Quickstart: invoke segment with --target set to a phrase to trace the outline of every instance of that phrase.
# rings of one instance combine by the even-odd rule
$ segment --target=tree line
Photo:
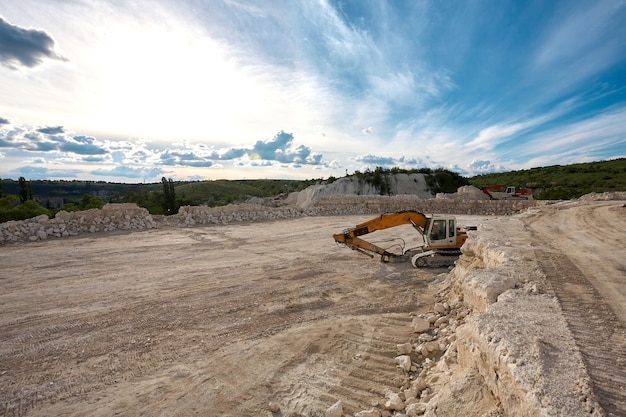
[[[97,208],[101,209],[105,203],[101,198],[92,194],[84,194],[78,202],[64,203],[61,207],[53,208],[45,207],[33,197],[32,184],[23,177],[19,177],[17,194],[3,194],[2,179],[0,179],[0,222],[15,220],[23,220],[44,214],[51,218],[59,211],[79,211]],[[176,214],[180,206],[177,202],[175,189],[173,180],[162,177],[162,191],[145,191],[137,193],[127,192],[126,196],[117,199],[123,201],[116,201],[114,196],[110,202],[132,202],[148,209],[151,214],[163,214],[167,215]]]

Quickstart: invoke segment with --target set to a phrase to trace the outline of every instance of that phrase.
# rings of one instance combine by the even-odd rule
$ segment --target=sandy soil
[[[164,229],[42,242],[0,248],[2,270],[0,304],[0,416],[99,415],[317,416],[341,398],[345,416],[367,408],[403,383],[405,374],[395,366],[396,345],[409,340],[412,315],[425,312],[437,301],[446,270],[415,270],[408,264],[384,264],[334,244],[332,234],[372,216],[308,217],[275,222],[176,229]],[[625,415],[623,391],[626,384],[625,294],[626,264],[625,256],[626,209],[612,202],[542,208],[522,216],[536,240],[536,256],[559,299],[607,414]],[[457,216],[465,225],[482,221],[479,217]],[[281,410],[273,413],[269,403],[275,403]]]
[[[345,412],[354,412],[383,395],[403,374],[393,366],[397,340],[406,340],[411,319],[407,312],[419,312],[421,307],[433,304],[433,291],[429,285],[443,271],[418,271],[405,264],[384,265],[333,243],[332,234],[364,217],[320,217],[275,222],[182,229],[171,229],[45,242],[1,248],[0,257],[3,269],[0,322],[0,399],[1,415],[218,415],[222,416],[269,415],[268,402],[277,402],[285,415],[315,413],[342,398]]]

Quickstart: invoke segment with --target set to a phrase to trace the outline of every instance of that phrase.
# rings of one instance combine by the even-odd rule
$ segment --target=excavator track
[[[417,268],[425,267],[438,268],[454,266],[461,253],[460,248],[455,250],[441,250],[419,253],[411,257],[411,262],[414,267]]]

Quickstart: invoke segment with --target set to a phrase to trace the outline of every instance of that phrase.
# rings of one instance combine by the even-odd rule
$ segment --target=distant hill
[[[161,183],[141,184],[136,184],[114,183],[102,181],[83,181],[75,180],[71,181],[61,180],[29,180],[33,196],[45,206],[47,200],[55,201],[62,198],[63,203],[78,203],[85,194],[94,195],[106,202],[122,200],[128,192],[155,191],[163,189]],[[17,195],[19,192],[19,184],[18,180],[8,179],[2,179],[2,195]]]
[[[558,165],[515,171],[480,175],[469,178],[469,183],[479,188],[484,186],[493,185],[515,186],[521,188],[531,188],[535,199],[551,200],[572,199],[593,192],[599,193],[613,191],[626,191],[626,157],[614,160],[566,165]]]
[[[370,193],[385,195],[392,195],[397,190],[397,174],[423,174],[427,189],[433,196],[438,192],[453,193],[459,186],[470,185],[478,187],[493,185],[513,186],[532,189],[534,199],[573,199],[592,192],[626,191],[626,157],[615,160],[534,168],[526,170],[487,174],[466,178],[448,170],[423,168],[410,170],[396,168],[384,169],[379,167],[340,178],[301,180],[262,179],[256,180],[222,180],[174,182],[178,205],[200,205],[217,206],[240,202],[252,197],[272,197],[303,190],[310,186],[323,183],[330,184],[339,180],[343,182],[358,182],[373,189]],[[64,204],[77,204],[84,195],[94,195],[106,202],[134,202],[151,210],[159,202],[150,196],[163,190],[161,183],[137,184],[113,183],[98,181],[30,180],[32,194],[42,206],[52,209]],[[19,195],[19,182],[12,179],[1,179],[2,195]]]
[[[186,182],[174,182],[177,199],[181,205],[201,205],[218,206],[242,201],[250,197],[268,197],[301,190],[321,180],[279,180],[262,179],[258,180],[219,180]],[[55,208],[67,204],[77,204],[85,194],[97,196],[106,203],[135,202],[142,206],[142,201],[146,200],[146,195],[152,192],[162,192],[163,188],[162,183],[144,183],[136,184],[114,183],[99,181],[29,180],[33,197],[46,208]],[[2,179],[2,195],[19,195],[19,180],[7,179]],[[48,202],[54,205],[48,207]]]
[[[262,179],[260,180],[225,180],[203,181],[180,184],[175,187],[176,195],[182,205],[198,205],[219,206],[242,201],[250,197],[270,197],[302,190],[320,180],[278,180]]]

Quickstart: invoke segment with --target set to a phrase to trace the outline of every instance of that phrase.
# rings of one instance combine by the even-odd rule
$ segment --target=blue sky
[[[489,172],[626,157],[626,4],[625,0],[493,1],[168,0],[136,1],[109,0],[0,0],[0,178],[95,180],[125,182],[159,181],[162,176],[177,180],[263,178],[321,179],[381,166],[387,168],[447,168],[468,176]]]

